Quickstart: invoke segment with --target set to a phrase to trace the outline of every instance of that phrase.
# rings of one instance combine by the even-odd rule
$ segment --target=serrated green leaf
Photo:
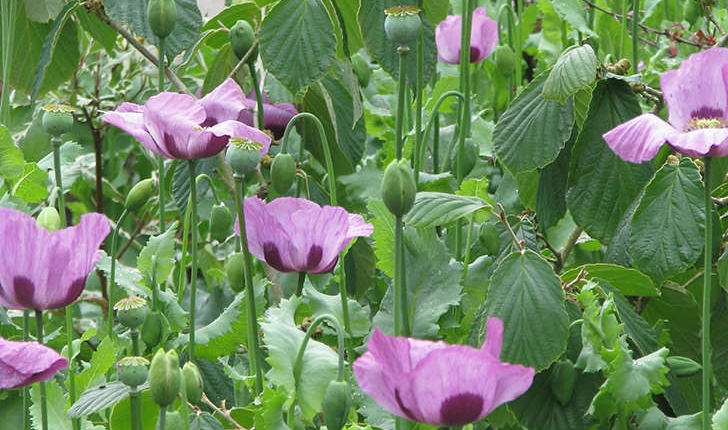
[[[128,293],[132,293],[142,297],[151,297],[151,290],[142,283],[143,277],[137,268],[127,266],[118,261],[117,260],[115,268],[115,283],[125,289]],[[96,266],[108,276],[110,273],[111,259],[105,251],[101,250],[102,255]]]
[[[560,17],[566,21],[576,30],[590,36],[598,36],[589,26],[586,19],[586,9],[584,4],[578,0],[561,0],[552,3],[554,10],[558,13]]]
[[[421,228],[426,228],[441,225],[445,225],[472,214],[479,210],[492,208],[489,204],[479,197],[470,197],[466,196],[435,192],[419,192],[416,196],[414,205],[410,212],[405,215],[403,219],[406,224]]]
[[[343,328],[344,322],[341,299],[339,295],[331,296],[320,292],[308,284],[304,288],[304,295],[309,301],[309,305],[313,313],[311,318],[315,319],[319,316],[325,314],[335,316]],[[370,325],[370,314],[368,306],[364,307],[356,300],[348,299],[349,316],[350,320],[352,337],[363,337],[369,333]]]
[[[78,0],[70,0],[63,8],[55,19],[52,27],[42,46],[40,58],[35,70],[31,94],[31,99],[35,99],[39,92],[49,65],[55,53],[56,47],[63,32],[61,31],[68,21],[77,7],[81,4]],[[75,31],[75,25],[72,25]],[[78,50],[78,45],[75,49]]]
[[[76,377],[76,388],[81,391],[86,390],[96,379],[105,375],[108,370],[112,368],[116,360],[116,353],[113,342],[108,338],[104,338],[93,353],[89,367],[87,368]]]
[[[68,416],[72,418],[89,415],[109,407],[121,401],[129,396],[129,387],[119,381],[115,381],[109,383],[93,387],[84,391],[73,405],[68,409]]]
[[[85,9],[77,10],[75,14],[84,30],[89,33],[93,40],[101,45],[110,56],[113,52],[118,34],[113,28],[101,21],[97,15],[90,11],[84,8]]]
[[[283,387],[277,387],[273,389],[266,386],[261,396],[261,402],[267,406],[255,409],[255,428],[262,430],[289,430],[283,419],[284,405],[288,398]]]
[[[261,57],[266,68],[272,74],[293,94],[297,94],[324,75],[333,65],[336,54],[336,39],[332,36],[334,28],[325,6],[319,0],[280,0],[267,14],[261,25],[259,36]]]
[[[7,177],[17,177],[23,173],[25,163],[22,151],[19,147],[16,146],[8,130],[4,125],[0,125],[0,176]]]
[[[573,103],[569,100],[564,105],[552,100],[547,100],[541,95],[547,77],[547,73],[542,73],[531,82],[511,104],[496,124],[493,133],[493,144],[494,150],[500,161],[514,174],[543,167],[555,160],[569,138],[574,120]]]
[[[175,203],[183,215],[186,211],[190,195],[190,172],[187,160],[183,160],[173,164],[172,185],[172,193]],[[195,178],[204,173],[213,178],[213,171],[218,165],[218,158],[215,156],[195,161]],[[208,191],[209,186],[207,181],[199,181],[196,188],[198,201],[201,196]]]
[[[705,227],[705,214],[702,207],[704,190],[698,168],[689,158],[683,158],[678,165],[666,164],[657,172],[652,180],[647,186],[633,217],[630,240],[630,253],[636,266],[656,280],[660,281],[693,265],[700,256],[703,248],[703,234]]]
[[[375,228],[371,236],[374,241],[374,253],[377,258],[376,267],[392,279],[394,275],[394,257],[393,255],[395,218],[389,211],[382,200],[377,198],[371,198],[367,207],[369,212],[373,216],[369,220]]]
[[[197,363],[199,370],[204,382],[204,389],[205,393],[212,403],[220,405],[223,401],[230,405],[235,404],[235,387],[232,380],[226,372],[225,367],[218,361],[213,362],[205,359],[198,359]]]
[[[25,163],[22,174],[14,178],[10,181],[11,185],[11,194],[28,203],[39,203],[48,197],[48,192],[47,185],[48,176],[46,172],[39,169],[35,163]]]
[[[593,50],[589,44],[568,47],[561,55],[552,69],[543,85],[542,94],[545,99],[558,101],[560,103],[565,103],[569,97],[575,94],[580,90],[590,87],[594,82],[597,76],[597,71],[600,63]]]
[[[575,280],[581,271],[585,270],[585,279],[601,279],[607,281],[610,285],[619,290],[621,294],[628,296],[638,296],[653,297],[658,295],[659,293],[653,281],[645,274],[635,269],[607,263],[595,263],[583,265],[569,270],[560,276],[562,282],[567,284]]]
[[[642,112],[635,95],[626,83],[615,80],[600,81],[593,93],[588,115],[572,152],[572,164],[569,176],[569,188],[567,194],[567,205],[576,223],[591,236],[606,244],[615,233],[620,221],[652,175],[654,168],[650,162],[637,165],[623,161],[608,147],[602,137],[603,133]]]
[[[623,326],[616,317],[613,300],[609,296],[600,304],[597,294],[593,290],[594,284],[588,284],[577,296],[583,308],[584,322],[581,326],[582,349],[576,362],[576,366],[586,372],[594,372],[607,369],[609,364],[602,355],[602,349],[613,349],[617,346],[620,335],[623,331]]]
[[[163,283],[169,275],[175,263],[174,254],[174,239],[177,229],[177,223],[173,223],[164,233],[156,236],[151,236],[137,258],[137,267],[142,274],[150,280],[155,279],[157,283]]]
[[[493,273],[485,304],[487,315],[500,317],[504,323],[503,349],[500,357],[505,361],[523,364],[541,370],[547,367],[565,351],[567,343],[569,320],[564,303],[564,297],[560,282],[550,265],[537,254],[531,251],[512,253],[501,262]]]
[[[556,225],[563,218],[566,213],[566,195],[568,179],[568,170],[571,159],[571,151],[577,134],[572,132],[572,136],[554,161],[543,168],[539,174],[535,206],[539,227],[543,231],[547,231],[550,227]]]
[[[49,428],[56,430],[71,430],[71,422],[67,418],[65,412],[65,396],[60,386],[53,379],[45,383],[46,391],[45,396],[48,424]],[[30,413],[34,423],[41,423],[41,409],[39,384],[34,384],[30,390],[31,398],[33,403],[30,407]]]

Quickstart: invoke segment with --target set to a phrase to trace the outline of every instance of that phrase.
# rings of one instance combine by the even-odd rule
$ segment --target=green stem
[[[462,285],[465,285],[468,271],[468,267],[470,263],[470,252],[472,244],[472,235],[475,217],[471,217],[468,227],[467,233],[466,240],[465,252],[463,260],[463,264]]]
[[[29,410],[30,404],[29,387],[25,386],[22,391],[23,399],[23,430],[31,430]],[[29,310],[23,310],[23,340],[28,342],[30,335],[29,337],[30,327],[30,314]]]
[[[704,251],[704,282],[703,287],[701,340],[702,362],[702,420],[703,424],[702,428],[705,430],[710,430],[711,402],[711,356],[710,333],[712,273],[712,250],[713,246],[712,239],[713,235],[712,226],[712,217],[713,203],[711,193],[711,171],[712,157],[704,157],[704,178],[705,186],[704,197],[705,219],[704,240],[705,244]]]
[[[638,65],[639,57],[638,46],[639,42],[638,35],[639,9],[639,0],[632,0],[632,21],[631,19],[632,26],[631,30],[632,36],[632,69],[636,72]]]
[[[258,81],[257,72],[253,61],[249,61],[248,64],[251,76],[251,80],[253,81],[256,98],[257,108],[257,128],[263,130],[264,128],[264,107],[262,93],[260,89],[260,84]]]
[[[303,272],[298,272],[298,280],[295,295],[300,297],[302,294],[302,292],[304,285],[306,277],[306,272],[301,271]]]
[[[158,155],[156,155],[157,160],[159,179],[159,194],[158,198],[159,208],[159,217],[160,233],[164,233],[166,229],[166,205],[164,189],[165,191],[165,173],[164,158]],[[159,53],[158,62],[158,89],[160,93],[164,91],[165,83],[165,38],[163,37],[158,39],[158,49]]]
[[[107,288],[108,311],[107,322],[107,334],[110,339],[113,333],[114,319],[113,305],[114,303],[112,295],[115,285],[116,257],[117,247],[119,232],[123,221],[128,213],[126,207],[117,221],[111,240],[111,246],[109,251],[110,263],[110,277]]]
[[[163,92],[165,87],[165,41],[166,37],[158,38],[158,88],[159,92]]]
[[[130,329],[130,335],[132,342],[132,355],[137,356],[141,356],[141,352],[139,342],[139,333],[138,329],[134,328]]]
[[[209,189],[212,191],[213,197],[215,201],[218,205],[221,201],[216,190],[215,185],[212,179],[206,174],[202,173],[197,176],[196,180],[198,185],[203,180],[205,180],[208,184]]]
[[[406,46],[400,46],[397,50],[399,61],[399,69],[397,109],[395,120],[395,158],[399,160],[402,158],[403,142],[403,135],[402,135],[404,116],[405,96],[405,92],[407,84],[407,56],[409,52],[409,48]]]
[[[184,287],[186,284],[186,274],[184,270],[179,271],[177,294],[179,303],[181,304],[184,292]],[[189,247],[189,240],[188,235],[183,234],[182,247],[180,261],[180,267],[186,267],[187,261],[187,251]],[[183,226],[183,231],[187,232],[190,228],[190,211],[186,210],[184,215]],[[190,196],[188,199],[188,207],[192,205]]]
[[[142,430],[142,412],[140,394],[136,388],[131,388],[129,394],[131,414],[131,430]]]
[[[166,424],[166,406],[160,406],[159,409],[160,409],[158,418],[157,423],[157,430],[165,430]]]
[[[394,244],[394,255],[395,259],[394,264],[394,330],[396,336],[409,336],[411,332],[409,326],[406,279],[405,274],[403,244],[403,226],[402,217],[395,217]]]
[[[47,406],[46,391],[46,384],[44,380],[39,383],[40,391],[41,415],[42,430],[47,430],[48,428]],[[36,339],[39,343],[43,344],[43,331],[42,310],[35,310],[36,330]],[[69,368],[69,374],[72,374],[73,372],[72,368]],[[69,350],[69,356],[71,355]]]
[[[435,134],[433,134],[433,141],[432,145],[433,149],[433,173],[438,174],[440,169],[439,162],[439,156],[440,158],[439,149],[439,144],[440,134],[439,130],[440,128],[439,113],[435,112],[432,119],[433,125],[435,130]]]
[[[417,67],[416,76],[415,101],[415,139],[413,160],[414,162],[414,171],[415,183],[418,183],[420,170],[422,170],[423,162],[419,155],[424,142],[422,130],[423,87],[424,85],[424,52],[423,43],[424,37],[423,32],[420,32],[417,40],[416,51],[416,63]],[[418,0],[418,6],[422,11],[423,5],[423,0]]]
[[[345,349],[344,344],[344,332],[337,318],[329,314],[322,314],[313,320],[311,324],[308,328],[300,345],[298,350],[293,369],[294,380],[297,388],[299,382],[304,362],[303,358],[309,341],[315,330],[324,320],[328,320],[331,325],[335,330],[337,334],[338,350],[338,358],[337,381],[343,381],[345,364],[344,353]]]
[[[351,325],[348,302],[348,291],[345,266],[345,259],[346,255],[345,252],[341,252],[339,256],[339,263],[340,269],[339,273],[340,279],[339,281],[340,285],[340,295],[342,310],[342,315],[344,326],[346,333],[346,343],[345,341],[347,355],[351,361],[355,358],[350,329]]]
[[[263,392],[263,379],[262,368],[258,361],[261,356],[260,348],[258,338],[258,329],[254,287],[252,277],[252,264],[248,245],[245,220],[245,215],[243,207],[243,188],[244,176],[235,173],[235,204],[239,223],[240,239],[241,249],[243,253],[243,265],[245,280],[245,288],[247,299],[247,315],[248,319],[247,328],[247,340],[249,355],[249,359],[251,374],[255,374],[256,382],[256,396]]]
[[[190,249],[191,259],[191,269],[189,285],[190,285],[190,296],[189,319],[190,333],[189,338],[190,342],[189,349],[189,360],[195,362],[195,313],[196,302],[197,258],[197,207],[196,188],[195,160],[188,160],[190,184],[190,221],[189,228],[191,235]]]
[[[435,133],[433,136],[433,141],[437,139],[439,145],[439,115],[438,113],[442,103],[449,97],[454,97],[459,98],[461,102],[465,99],[460,92],[453,90],[444,93],[439,97],[434,106],[432,111],[433,113],[425,127],[422,139],[422,142],[426,142],[433,127],[436,129]],[[417,153],[417,157],[420,161],[420,166],[424,165],[424,161],[426,144],[422,144]],[[439,159],[433,155],[433,163],[435,167],[434,169],[436,174],[438,169]],[[433,142],[433,154],[435,150]],[[418,171],[415,171],[415,175],[417,175]],[[439,156],[439,150],[437,155]]]
[[[18,19],[17,13],[20,2],[16,0],[5,0],[0,3],[0,13],[2,21],[2,63],[8,67],[3,67],[2,76],[2,86],[0,96],[0,124],[4,124],[10,128],[10,108],[9,104],[10,96],[10,87],[9,83],[12,69],[11,64],[13,64],[12,57],[14,49],[14,42],[15,24]]]

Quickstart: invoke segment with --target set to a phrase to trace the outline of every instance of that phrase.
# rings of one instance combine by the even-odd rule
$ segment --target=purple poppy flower
[[[50,379],[59,371],[66,369],[68,365],[68,361],[54,350],[35,341],[30,342],[10,341],[0,337],[0,389],[11,389]]]
[[[373,226],[365,221],[360,215],[349,213],[341,207],[321,206],[311,201],[299,198],[284,197],[276,199],[267,204],[256,196],[244,200],[246,232],[249,249],[253,255],[281,272],[293,272],[324,273],[332,271],[337,262],[338,255],[355,237],[368,236],[373,232]],[[239,234],[239,226],[236,222],[235,231]]]
[[[728,48],[714,48],[692,55],[682,63],[678,69],[665,72],[660,79],[661,88],[669,110],[669,124],[653,114],[642,114],[608,131],[603,137],[611,149],[624,160],[635,163],[639,163],[652,159],[666,141],[675,151],[691,157],[722,157],[728,155]]]
[[[280,139],[283,135],[286,127],[288,123],[298,112],[294,104],[290,103],[274,103],[268,98],[267,94],[262,92],[263,101],[264,123],[264,128],[271,131],[276,139]],[[250,91],[247,96],[246,103],[249,104],[249,109],[242,111],[239,115],[238,120],[250,126],[254,125],[254,111],[256,107],[255,95],[254,91]]]
[[[388,412],[404,418],[437,426],[461,426],[481,419],[497,407],[522,395],[531,386],[535,372],[532,368],[500,362],[503,330],[503,321],[491,316],[487,322],[487,336],[481,349],[458,345],[449,345],[441,341],[437,342],[400,337],[386,336],[377,327],[367,344],[368,351],[354,362],[353,370],[360,387]]]
[[[498,27],[497,22],[487,17],[485,7],[478,7],[473,12],[472,26],[470,48],[470,62],[475,63],[483,61],[494,50],[498,43]],[[439,60],[451,64],[460,64],[462,15],[450,15],[435,28],[435,37]]]
[[[36,219],[14,209],[0,208],[0,243],[9,244],[13,250],[0,253],[0,305],[10,309],[25,310],[44,310],[61,308],[75,301],[82,292],[88,275],[100,257],[99,247],[110,231],[110,223],[103,214],[91,213],[82,216],[78,225],[51,232],[36,224]]]
[[[261,131],[237,121],[237,117],[247,108],[242,92],[234,81],[228,80],[200,100],[185,94],[163,92],[149,98],[143,106],[132,103],[123,103],[117,110],[104,114],[103,120],[120,128],[130,134],[151,151],[166,158],[191,160],[205,158],[215,155],[224,149],[231,137],[245,138],[263,145],[262,153],[267,153],[271,141],[270,137]]]

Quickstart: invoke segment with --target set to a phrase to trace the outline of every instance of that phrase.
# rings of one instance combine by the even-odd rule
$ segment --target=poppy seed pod
[[[296,163],[292,155],[287,153],[279,153],[274,158],[270,168],[272,184],[273,189],[279,194],[285,194],[292,186],[296,176]]]
[[[147,9],[148,21],[153,33],[160,38],[166,38],[173,30],[177,20],[177,7],[174,0],[150,0]]]
[[[402,216],[410,211],[413,206],[417,189],[412,169],[405,159],[393,160],[387,167],[384,172],[381,184],[381,192],[382,198],[389,211],[396,216]]]
[[[179,392],[181,381],[181,376],[178,356],[174,348],[165,353],[161,347],[155,354],[151,362],[149,373],[149,387],[151,396],[156,403],[161,406],[168,406],[174,402]]]
[[[145,321],[149,310],[145,299],[135,296],[119,300],[114,306],[114,308],[117,312],[117,319],[122,325],[128,328],[136,328],[142,325]]]
[[[384,24],[385,33],[388,39],[402,47],[406,47],[417,40],[422,29],[422,22],[419,15],[420,9],[413,6],[395,6],[385,10],[386,17]]]
[[[70,131],[73,125],[74,121],[71,107],[64,105],[58,105],[52,104],[50,105],[43,106],[42,126],[45,132],[56,138]]]
[[[226,151],[225,157],[227,162],[231,167],[235,173],[244,175],[253,172],[260,162],[262,145],[247,139],[235,138],[230,138],[230,144]]]
[[[148,370],[149,361],[143,357],[135,356],[121,358],[117,363],[117,373],[120,381],[131,388],[135,388],[143,384],[147,379],[149,371]]]
[[[230,28],[230,40],[232,49],[238,59],[242,59],[255,43],[256,36],[253,28],[246,20],[239,20]],[[246,61],[250,62],[254,62],[258,55],[257,46]]]

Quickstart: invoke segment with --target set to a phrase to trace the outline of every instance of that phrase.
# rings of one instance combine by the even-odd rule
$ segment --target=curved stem
[[[254,287],[252,279],[252,264],[248,245],[245,221],[245,215],[243,207],[243,188],[244,176],[235,173],[235,203],[239,225],[241,250],[243,254],[243,265],[245,280],[245,288],[247,299],[247,343],[249,354],[249,359],[251,374],[255,374],[256,382],[256,396],[263,392],[263,379],[262,368],[258,362],[261,356],[258,338],[258,329]]]
[[[47,430],[48,428],[47,406],[46,391],[46,381],[41,381],[39,386],[40,390],[41,416],[42,429]],[[42,310],[35,310],[36,330],[36,339],[39,343],[43,344],[43,331]],[[69,367],[69,374],[73,374],[73,369]],[[71,354],[70,349],[69,351],[69,357]]]
[[[221,201],[215,188],[215,185],[211,178],[207,174],[203,173],[197,175],[196,180],[198,186],[200,182],[204,180],[208,183],[209,188],[212,192],[215,203],[219,204]]]
[[[258,81],[257,72],[253,61],[249,61],[248,64],[251,76],[252,81],[253,81],[256,98],[257,108],[257,128],[263,130],[264,128],[264,107],[262,93],[260,89],[260,84]]]
[[[112,290],[115,286],[116,257],[116,252],[118,241],[119,232],[123,221],[128,213],[128,210],[125,208],[116,223],[111,240],[111,247],[109,251],[110,263],[110,277],[107,288],[108,309],[107,322],[107,334],[111,339],[113,332],[114,318],[113,305]]]
[[[195,362],[195,332],[196,328],[195,323],[197,264],[197,206],[196,189],[195,160],[188,160],[190,184],[190,220],[189,229],[191,233],[190,251],[191,257],[191,269],[189,285],[190,285],[190,300],[189,319],[190,333],[189,338],[190,342],[189,349],[189,353],[190,361]]]
[[[423,143],[416,154],[420,161],[420,166],[424,165],[424,159],[427,140],[433,127],[437,130],[433,136],[434,140],[436,136],[439,142],[439,115],[438,113],[442,103],[449,97],[454,97],[459,98],[461,102],[464,101],[464,96],[458,91],[452,90],[444,93],[439,97],[434,106],[432,111],[433,113],[425,127],[422,138]],[[436,156],[433,161],[435,165],[435,173],[437,173],[439,161]],[[415,170],[416,183],[419,172]],[[434,151],[434,144],[433,146],[433,153]]]
[[[304,361],[303,358],[308,343],[315,330],[324,320],[328,320],[337,333],[338,351],[338,358],[337,381],[343,381],[344,368],[345,366],[344,353],[345,349],[344,344],[344,333],[340,324],[337,318],[329,314],[323,314],[312,321],[311,325],[309,326],[299,347],[296,358],[294,362],[293,371],[294,379],[296,386],[298,385]]]
[[[712,214],[713,204],[711,196],[711,171],[712,157],[704,157],[704,178],[705,186],[704,197],[705,219],[704,242],[705,242],[704,255],[704,281],[703,288],[701,338],[702,366],[702,417],[703,424],[702,428],[705,430],[710,430],[711,398],[711,356],[710,333],[711,303],[712,271]]]

